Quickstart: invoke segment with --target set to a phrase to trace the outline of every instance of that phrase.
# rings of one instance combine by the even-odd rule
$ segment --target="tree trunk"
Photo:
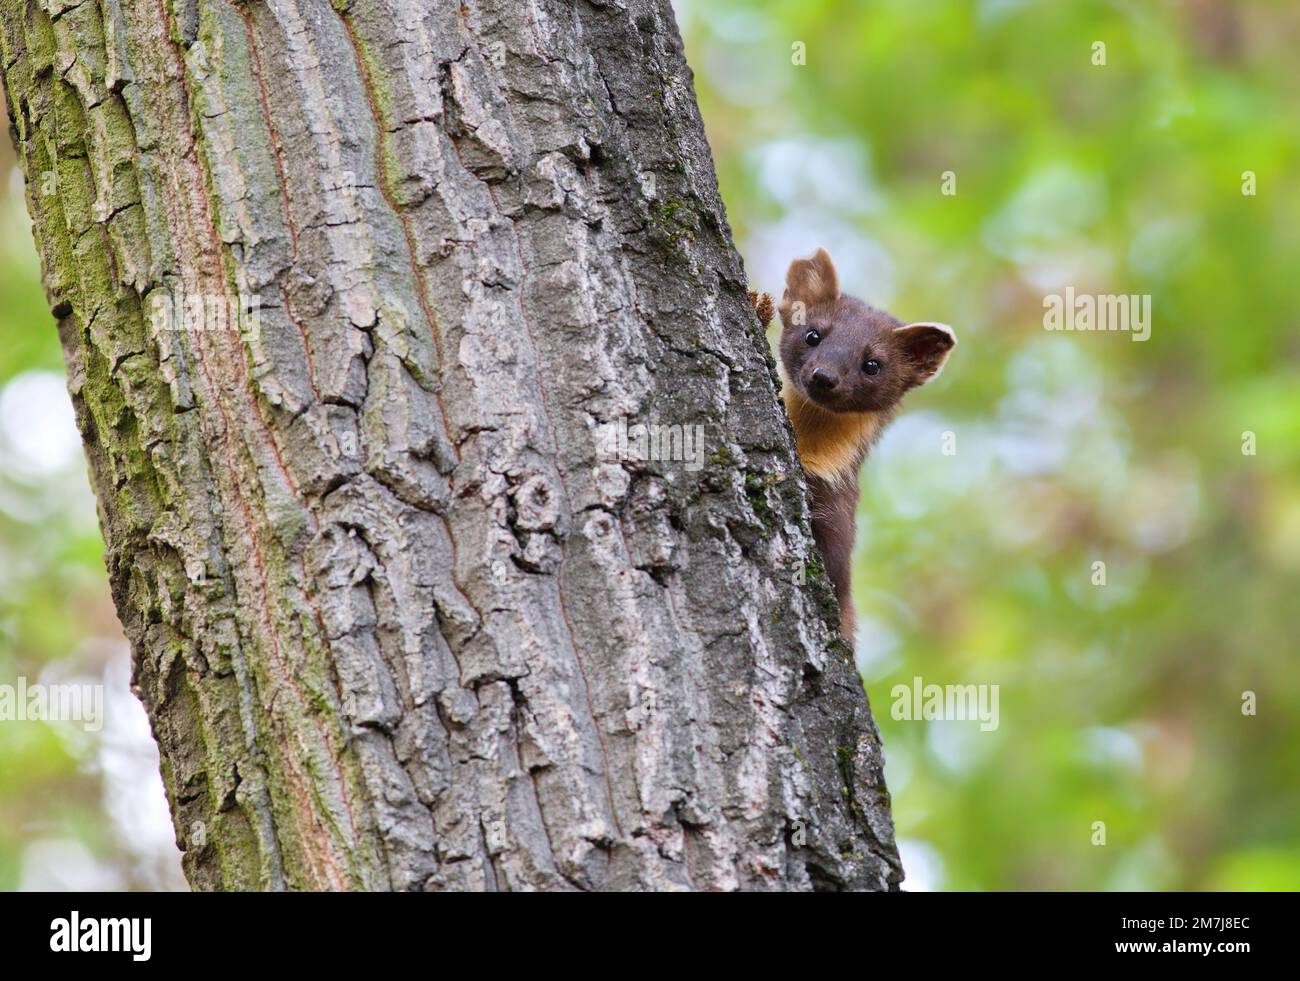
[[[201,889],[886,889],[900,880],[879,739],[812,546],[802,477],[727,224],[669,0],[334,0],[1,0],[5,84],[48,289],[98,498],[115,603],[135,652],[134,684],[152,719],[188,879]],[[643,446],[638,425],[685,426],[661,446]],[[703,457],[687,438],[703,426]]]

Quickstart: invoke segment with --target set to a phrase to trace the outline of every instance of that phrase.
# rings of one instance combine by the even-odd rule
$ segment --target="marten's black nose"
[[[830,370],[822,367],[818,367],[812,372],[811,379],[811,384],[814,389],[821,391],[829,391],[835,388],[838,382],[838,376]]]

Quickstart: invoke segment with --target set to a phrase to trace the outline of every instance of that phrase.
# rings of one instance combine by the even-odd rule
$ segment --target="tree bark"
[[[668,0],[334,0],[1,0],[5,84],[37,241],[98,499],[114,598],[134,653],[134,684],[152,719],[188,880],[200,889],[887,889],[900,880],[878,734],[811,542],[803,480],[722,203]],[[620,423],[703,426],[704,464],[646,456],[605,439]]]

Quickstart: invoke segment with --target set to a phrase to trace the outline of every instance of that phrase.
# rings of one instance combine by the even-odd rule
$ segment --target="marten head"
[[[787,271],[786,288],[779,307],[783,328],[779,349],[786,375],[798,393],[817,406],[833,412],[858,413],[892,411],[909,389],[926,383],[938,375],[957,339],[948,325],[926,322],[904,324],[894,317],[840,291],[837,271],[828,253],[821,248],[811,259],[794,260]]]

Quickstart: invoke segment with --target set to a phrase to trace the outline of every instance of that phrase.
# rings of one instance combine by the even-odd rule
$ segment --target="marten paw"
[[[767,292],[760,293],[754,290],[748,290],[748,297],[759,319],[761,325],[765,327],[773,318],[775,314],[775,306],[773,296]]]

